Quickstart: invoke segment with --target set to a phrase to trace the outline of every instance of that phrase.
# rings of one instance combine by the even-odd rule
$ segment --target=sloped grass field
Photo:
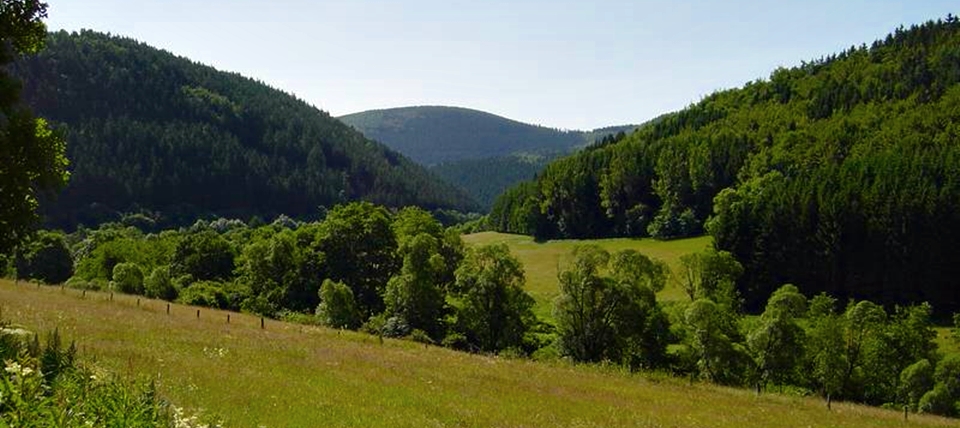
[[[524,266],[527,283],[527,290],[536,301],[535,311],[542,319],[552,319],[553,302],[559,293],[559,286],[557,278],[558,269],[564,269],[572,260],[571,253],[576,245],[595,244],[611,252],[629,249],[635,250],[651,258],[660,260],[666,263],[672,272],[677,272],[680,266],[680,256],[705,250],[711,245],[711,238],[707,236],[667,241],[660,241],[648,238],[644,239],[621,238],[586,240],[555,240],[543,242],[535,242],[531,236],[507,234],[494,232],[483,232],[462,236],[467,245],[507,244],[511,252]],[[683,299],[687,297],[672,278],[668,282],[667,287],[658,295],[659,299],[666,301]]]
[[[195,307],[172,305],[168,316],[165,302],[118,295],[110,302],[108,294],[88,292],[84,299],[78,291],[0,281],[0,304],[3,318],[40,333],[57,328],[66,339],[76,339],[83,359],[126,376],[157,379],[161,393],[176,405],[221,415],[228,426],[249,427],[370,426],[536,426],[749,427],[846,427],[955,426],[957,421],[913,415],[905,422],[902,413],[837,402],[829,412],[820,399],[765,394],[759,397],[747,390],[724,388],[657,376],[632,375],[601,367],[582,367],[478,356],[404,341],[379,339],[368,335],[268,321],[262,330],[259,318],[233,313],[227,325],[227,312],[202,309],[198,320]]]

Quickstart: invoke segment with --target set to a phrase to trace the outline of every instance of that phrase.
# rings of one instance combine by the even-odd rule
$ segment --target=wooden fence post
[[[197,309],[196,314],[196,315],[199,320],[200,316],[200,309]]]
[[[227,317],[227,324],[231,323],[230,322],[230,315],[228,312]]]
[[[169,315],[170,313],[170,303],[167,303],[166,306],[166,314]]]
[[[264,329],[265,327],[264,321],[264,317],[261,317],[260,322],[261,329]]]

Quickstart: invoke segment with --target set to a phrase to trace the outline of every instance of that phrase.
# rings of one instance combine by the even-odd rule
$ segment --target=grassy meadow
[[[588,240],[556,240],[536,243],[530,236],[508,234],[493,232],[484,232],[462,236],[467,245],[481,245],[503,243],[509,246],[511,252],[524,266],[527,283],[527,290],[536,301],[535,312],[544,319],[552,319],[553,301],[559,293],[559,287],[557,279],[558,268],[562,269],[572,261],[571,252],[576,245],[595,244],[611,252],[629,249],[635,250],[651,258],[660,260],[666,263],[672,272],[676,272],[680,264],[679,260],[681,256],[706,249],[711,243],[709,236],[667,241],[660,241],[648,238],[642,239],[619,238]],[[658,296],[660,300],[676,300],[687,298],[672,277],[667,286]]]
[[[748,390],[725,388],[664,377],[626,374],[612,369],[477,356],[400,340],[383,340],[363,334],[268,321],[263,330],[257,317],[232,313],[229,325],[226,312],[202,308],[199,320],[195,308],[173,304],[167,316],[165,302],[118,295],[111,302],[107,294],[88,292],[84,299],[77,290],[42,287],[0,280],[0,305],[3,317],[33,331],[44,332],[58,328],[65,338],[77,340],[83,359],[128,377],[143,377],[157,380],[162,393],[177,406],[214,413],[224,417],[227,426],[247,427],[362,426],[514,426],[769,427],[920,427],[957,425],[955,420],[913,415],[905,422],[900,412],[837,402],[829,412],[821,399],[766,394],[759,397]]]

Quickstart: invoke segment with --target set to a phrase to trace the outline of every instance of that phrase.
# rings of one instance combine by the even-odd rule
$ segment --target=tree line
[[[768,297],[759,315],[746,315],[744,299],[735,285],[746,269],[731,253],[713,249],[681,257],[679,271],[673,272],[662,262],[631,250],[611,253],[591,244],[575,248],[571,262],[557,275],[561,294],[553,303],[553,319],[540,319],[531,311],[535,301],[526,293],[524,268],[504,245],[465,247],[455,228],[447,228],[421,208],[391,210],[368,203],[352,203],[332,208],[321,221],[306,223],[281,216],[269,224],[252,226],[237,220],[200,221],[188,228],[145,233],[136,218],[92,230],[83,228],[68,235],[49,231],[36,234],[7,265],[14,275],[77,288],[111,290],[196,305],[249,312],[292,321],[365,331],[375,335],[406,338],[472,352],[621,365],[630,370],[664,371],[720,384],[756,388],[758,393],[771,387],[821,395],[828,400],[847,400],[954,416],[960,409],[960,389],[954,384],[960,373],[960,355],[939,353],[929,304],[898,306],[889,310],[869,300],[840,301],[826,293],[804,295],[795,285],[781,285]],[[673,280],[689,298],[685,301],[659,302],[656,295]]]
[[[294,96],[233,73],[222,72],[126,38],[89,31],[70,33],[62,31],[45,35],[46,49],[18,60],[11,68],[12,76],[22,80],[22,101],[47,119],[66,137],[71,179],[63,191],[42,201],[41,207],[49,226],[70,229],[81,223],[90,226],[119,219],[123,212],[139,211],[153,213],[171,227],[186,225],[212,214],[234,218],[274,217],[282,213],[298,218],[315,214],[317,207],[361,199],[392,206],[414,205],[470,211],[476,206],[463,192],[443,182],[396,152],[367,139],[363,135]]]
[[[960,23],[954,16],[898,30],[883,39],[796,67],[777,69],[769,78],[713,94],[683,110],[658,119],[619,141],[591,146],[578,154],[552,162],[535,180],[515,186],[495,201],[488,223],[499,231],[528,234],[544,239],[619,236],[650,236],[664,240],[710,232],[718,249],[731,252],[746,270],[737,284],[750,310],[758,313],[776,284],[793,283],[809,294],[825,291],[840,298],[868,299],[886,305],[937,301],[938,317],[960,309],[960,290],[952,284],[960,268],[956,224],[960,195],[956,123],[960,123]]]

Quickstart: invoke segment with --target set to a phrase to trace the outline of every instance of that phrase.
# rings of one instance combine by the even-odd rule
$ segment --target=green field
[[[574,366],[479,356],[397,340],[386,340],[381,344],[374,336],[268,321],[261,331],[258,318],[231,313],[231,324],[226,323],[227,312],[203,309],[198,320],[195,308],[172,304],[169,316],[164,302],[119,295],[112,301],[103,293],[89,293],[82,300],[78,291],[0,281],[2,316],[36,332],[59,328],[64,337],[77,340],[83,359],[121,374],[156,379],[163,394],[177,405],[192,410],[201,409],[224,416],[228,426],[249,427],[366,426],[515,426],[772,427],[824,426],[842,427],[955,426],[954,420],[912,415],[905,424],[902,413],[863,406],[836,403],[829,412],[820,399],[766,394],[758,397],[750,391],[700,384],[688,385],[685,380],[624,374],[610,368]]]
[[[542,242],[535,242],[532,237],[492,232],[484,232],[462,236],[467,245],[477,245],[501,243],[507,244],[511,252],[524,265],[528,291],[536,300],[535,312],[543,319],[552,319],[553,302],[559,292],[557,277],[558,268],[563,269],[571,260],[571,252],[576,245],[595,244],[611,252],[628,249],[636,250],[649,257],[665,262],[674,273],[678,270],[680,257],[687,254],[701,251],[709,247],[711,241],[709,236],[687,239],[664,241],[649,239],[631,239],[625,238],[586,240],[557,240]],[[672,278],[666,288],[657,296],[662,300],[678,300],[686,297]]]

